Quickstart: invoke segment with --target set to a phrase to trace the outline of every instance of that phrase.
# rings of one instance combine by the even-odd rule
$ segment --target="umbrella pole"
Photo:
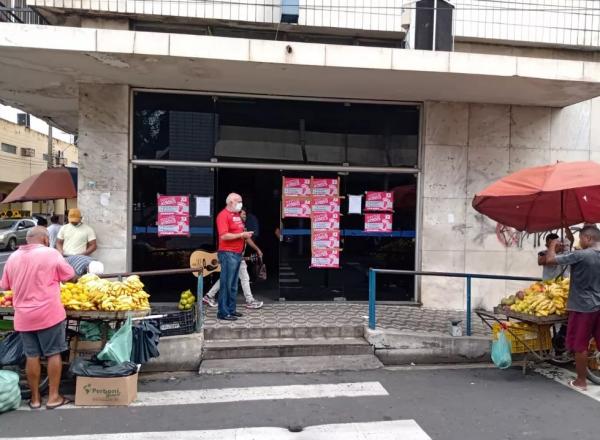
[[[561,191],[561,229],[560,233],[561,239],[561,243],[564,242],[564,229],[565,225],[564,216],[564,191]]]

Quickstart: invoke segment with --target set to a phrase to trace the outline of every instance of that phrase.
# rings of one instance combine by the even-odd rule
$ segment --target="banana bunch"
[[[130,276],[124,281],[117,281],[113,282],[100,278],[95,275],[85,275],[79,279],[77,284],[67,283],[61,287],[61,300],[65,308],[72,310],[94,310],[111,311],[144,310],[150,308],[149,299],[150,295],[143,290],[144,286],[138,276]]]
[[[566,304],[569,292],[569,279],[562,280],[555,280],[544,282],[539,282],[532,285],[524,291],[517,293],[515,301],[509,308],[513,311],[533,315],[539,317],[544,317],[552,315],[566,315]]]

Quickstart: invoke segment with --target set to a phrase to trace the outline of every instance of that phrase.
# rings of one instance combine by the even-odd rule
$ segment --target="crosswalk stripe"
[[[151,392],[139,392],[136,400],[130,406],[160,406],[226,403],[245,401],[276,400],[349,397],[388,396],[387,390],[378,382],[357,382],[355,383],[321,384],[299,385],[269,386],[239,388],[180,390],[174,390]],[[58,409],[73,409],[74,405],[66,405]],[[20,410],[29,410],[26,405]]]
[[[298,433],[291,432],[287,429],[271,427],[194,431],[144,432],[82,435],[20,438],[19,440],[67,440],[162,440],[167,437],[180,440],[367,440],[371,439],[382,440],[432,440],[413,419],[392,421],[322,425],[309,427]]]
[[[600,386],[592,384],[588,381],[587,391],[584,391],[579,389],[575,389],[569,385],[569,381],[576,379],[576,374],[571,371],[560,367],[547,364],[543,364],[536,367],[535,370],[538,374],[553,380],[575,391],[585,395],[599,402],[600,402]]]

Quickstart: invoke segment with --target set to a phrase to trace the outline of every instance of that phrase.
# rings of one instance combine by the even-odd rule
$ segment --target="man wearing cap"
[[[65,257],[79,255],[90,256],[97,248],[95,231],[89,226],[83,223],[81,213],[79,209],[74,208],[69,210],[68,217],[68,223],[61,228],[58,234],[56,242],[56,249]]]

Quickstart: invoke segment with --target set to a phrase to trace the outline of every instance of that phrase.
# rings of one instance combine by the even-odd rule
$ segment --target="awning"
[[[446,101],[562,107],[600,96],[600,62],[477,54],[291,42],[132,31],[0,23],[0,68],[3,73],[0,100],[52,121],[58,127],[74,133],[78,127],[78,83],[125,84],[133,87],[225,93],[270,95],[322,99],[396,101]]]
[[[18,202],[69,199],[77,197],[77,168],[72,168],[63,167],[49,169],[39,174],[34,175],[25,180],[14,189],[1,203],[5,204]]]

